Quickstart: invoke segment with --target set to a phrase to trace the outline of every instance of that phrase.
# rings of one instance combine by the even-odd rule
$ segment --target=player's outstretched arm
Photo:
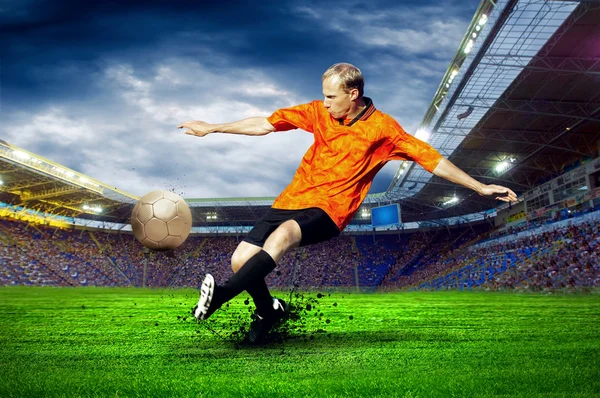
[[[488,185],[482,183],[476,180],[460,169],[447,159],[443,158],[438,165],[433,171],[433,174],[440,177],[471,189],[483,196],[495,196],[496,199],[508,202],[515,202],[517,198],[516,194],[508,188],[501,186],[492,184]]]
[[[219,124],[212,124],[201,121],[190,121],[180,124],[178,128],[186,129],[185,134],[203,137],[211,133],[221,133],[238,134],[256,136],[265,135],[276,130],[273,125],[264,117],[253,117],[234,122]]]

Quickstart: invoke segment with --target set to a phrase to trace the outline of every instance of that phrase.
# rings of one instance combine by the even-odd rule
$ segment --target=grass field
[[[198,295],[193,290],[168,290],[89,288],[44,288],[0,287],[0,397],[89,397],[209,397],[213,396],[280,397],[451,397],[459,396],[600,397],[600,294],[530,294],[467,292],[360,294],[332,293],[319,298],[316,293],[293,296],[300,318],[290,320],[281,340],[263,347],[240,347],[233,341],[241,336],[240,327],[248,327],[250,311],[243,295],[236,298],[226,310],[217,312],[206,324],[199,324],[188,314]]]

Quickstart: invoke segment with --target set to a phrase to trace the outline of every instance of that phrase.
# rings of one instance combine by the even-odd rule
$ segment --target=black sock
[[[259,285],[263,283],[265,288],[267,286],[263,279],[277,266],[272,257],[266,251],[261,250],[253,256],[223,285],[219,287],[218,299],[222,304],[228,301],[250,287],[254,291],[252,287],[259,286],[259,298],[264,298],[264,289]]]
[[[262,315],[266,313],[273,305],[273,299],[270,293],[266,283],[264,279],[259,281],[253,285],[246,288],[246,290],[250,295],[252,297],[258,313]]]

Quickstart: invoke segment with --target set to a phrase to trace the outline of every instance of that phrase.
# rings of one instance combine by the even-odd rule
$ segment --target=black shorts
[[[304,246],[323,242],[340,235],[340,231],[337,226],[331,219],[326,212],[319,208],[315,207],[311,208],[296,210],[287,210],[270,208],[257,222],[253,228],[243,240],[254,245],[262,247],[267,239],[274,230],[285,221],[294,220],[299,224],[302,236],[300,246]]]

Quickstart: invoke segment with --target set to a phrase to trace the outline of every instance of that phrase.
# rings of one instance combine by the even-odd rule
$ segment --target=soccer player
[[[406,133],[392,117],[376,109],[372,100],[363,96],[364,80],[361,71],[352,64],[338,63],[327,69],[322,77],[323,101],[316,100],[309,103],[277,110],[269,117],[253,117],[231,123],[211,124],[200,121],[186,122],[177,127],[186,129],[186,134],[202,137],[214,132],[255,136],[299,128],[313,134],[314,142],[305,154],[293,179],[235,250],[230,261],[234,274],[222,286],[216,285],[213,277],[208,273],[202,282],[198,304],[194,309],[195,318],[204,321],[226,302],[246,290],[253,299],[256,309],[246,341],[251,344],[263,342],[269,331],[287,316],[287,305],[283,300],[272,297],[264,280],[285,254],[296,247],[319,243],[338,236],[350,221],[366,196],[377,172],[390,160],[413,160],[433,174],[471,189],[484,196],[494,196],[501,201],[516,201],[516,194],[505,186],[485,185],[477,181],[444,158],[430,145]]]

